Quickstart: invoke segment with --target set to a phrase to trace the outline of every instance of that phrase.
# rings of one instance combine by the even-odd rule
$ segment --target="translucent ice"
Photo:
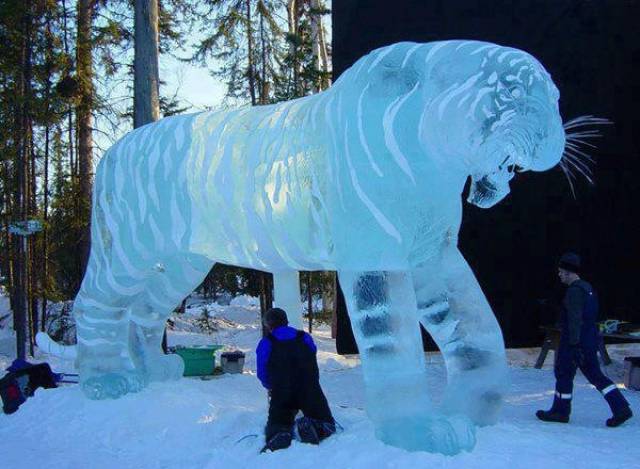
[[[475,425],[494,422],[504,393],[506,368],[501,332],[477,282],[456,245],[461,219],[461,194],[468,176],[472,179],[468,202],[488,208],[507,196],[515,170],[548,170],[560,161],[566,140],[558,108],[558,91],[538,60],[520,50],[474,41],[447,41],[424,44],[400,43],[371,52],[343,74],[331,89],[316,95],[275,105],[170,117],[131,132],[109,150],[97,169],[93,207],[91,257],[75,306],[78,329],[78,364],[84,391],[93,398],[113,397],[142,388],[148,381],[180,377],[181,360],[160,354],[162,331],[169,312],[200,282],[216,261],[275,272],[275,299],[294,318],[298,317],[297,274],[299,270],[338,270],[363,362],[368,411],[380,440],[400,447],[453,454],[474,447]],[[442,407],[436,408],[429,399],[418,322],[432,334],[446,357],[448,382]]]

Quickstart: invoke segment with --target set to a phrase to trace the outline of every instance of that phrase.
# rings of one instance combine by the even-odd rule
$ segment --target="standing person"
[[[282,449],[290,446],[293,433],[294,419],[300,409],[305,416],[294,421],[302,442],[317,444],[322,440],[335,432],[335,423],[319,381],[319,372],[316,357],[316,347],[310,335],[304,332],[288,326],[288,319],[285,311],[279,308],[272,308],[265,313],[264,323],[269,333],[257,346],[257,374],[262,384],[270,393],[268,420],[265,429],[265,438],[266,444],[262,451]]]
[[[568,423],[571,407],[573,381],[578,367],[590,383],[600,391],[610,407],[614,416],[606,420],[607,427],[618,427],[633,416],[629,404],[615,384],[601,372],[597,357],[597,349],[599,334],[596,322],[598,307],[596,295],[591,285],[580,278],[581,259],[576,253],[565,253],[560,258],[558,272],[559,279],[567,288],[562,304],[561,329],[561,337],[554,369],[556,380],[556,390],[552,407],[549,411],[538,410],[536,416],[542,421]]]

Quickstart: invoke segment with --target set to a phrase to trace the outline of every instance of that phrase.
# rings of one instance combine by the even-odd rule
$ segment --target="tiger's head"
[[[494,205],[509,193],[509,184],[515,172],[528,170],[543,171],[551,168],[560,162],[565,145],[565,135],[558,107],[559,92],[543,66],[531,55],[516,49],[472,41],[452,41],[440,51],[435,50],[441,43],[436,43],[431,50],[431,63],[427,64],[427,78],[432,86],[420,128],[420,140],[426,151],[443,163],[451,164],[472,177],[468,202],[485,209]]]
[[[371,142],[380,142],[377,148],[390,148],[389,139],[384,140],[378,135],[393,133],[399,149],[406,158],[405,173],[409,174],[412,166],[418,166],[424,155],[443,172],[463,180],[470,176],[472,180],[468,202],[484,208],[494,206],[509,193],[509,183],[517,171],[542,171],[552,168],[561,161],[565,144],[565,134],[558,107],[559,92],[543,66],[532,55],[516,49],[478,41],[443,41],[424,44],[401,43],[375,50],[352,67],[354,79],[362,82],[360,100],[354,104],[361,116],[379,116],[373,122],[382,122],[382,126],[361,132]],[[363,96],[368,98],[368,107],[361,106]]]

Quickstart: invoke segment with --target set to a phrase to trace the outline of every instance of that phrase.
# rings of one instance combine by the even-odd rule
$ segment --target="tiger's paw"
[[[463,451],[471,451],[474,447],[476,442],[475,427],[469,418],[459,415],[448,417],[439,415],[431,417],[408,417],[383,421],[376,427],[376,436],[384,443],[411,451],[424,451],[449,455],[455,455]]]
[[[84,394],[89,398],[95,400],[112,399],[116,399],[128,393],[138,392],[144,388],[148,382],[142,374],[135,372],[112,372],[94,376],[82,381],[81,388]]]
[[[504,395],[495,387],[483,389],[471,389],[463,383],[456,383],[457,388],[461,390],[454,393],[448,392],[442,407],[442,409],[447,415],[462,414],[470,418],[473,423],[478,426],[483,426],[492,425],[496,423],[504,401]]]

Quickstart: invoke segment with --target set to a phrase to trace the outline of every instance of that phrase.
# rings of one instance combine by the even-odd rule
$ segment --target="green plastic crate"
[[[179,355],[184,361],[185,367],[183,376],[205,376],[213,374],[215,366],[215,352],[224,347],[220,345],[212,345],[214,346],[198,347],[181,347],[175,349],[175,353]]]

